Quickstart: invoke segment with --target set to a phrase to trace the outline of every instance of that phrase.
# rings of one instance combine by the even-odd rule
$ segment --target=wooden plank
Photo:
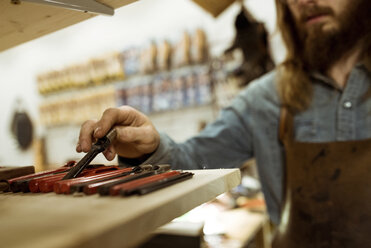
[[[103,197],[96,195],[91,196],[73,195],[57,195],[53,193],[43,194],[24,194],[20,193],[14,194],[10,193],[0,194],[0,238],[1,246],[9,248],[18,247],[38,248],[49,247],[57,248],[72,247],[103,247],[107,248],[114,247],[130,247],[142,241],[156,228],[185,213],[195,207],[214,198],[218,195],[240,184],[240,173],[238,169],[221,169],[219,170],[201,170],[191,171],[196,174],[192,179],[179,183],[144,196],[133,196],[128,198],[118,197]]]
[[[25,175],[34,173],[35,171],[35,170],[34,166],[30,166],[14,167],[4,167],[0,166],[0,181]]]
[[[25,2],[21,2],[21,4],[12,4],[10,0],[2,0],[0,3],[0,52],[30,40],[40,37],[44,35],[77,23],[95,16],[98,16],[96,14],[88,13],[51,6]],[[136,1],[138,0],[100,0],[100,2],[112,7],[115,9]]]
[[[4,166],[0,166],[0,192],[3,191],[7,191],[9,186],[8,183],[5,182],[5,180],[21,176],[34,173],[36,171],[35,170],[34,166],[11,167]]]
[[[213,17],[217,17],[218,16],[233,3],[236,1],[234,0],[191,0],[196,3],[205,10],[210,13]]]

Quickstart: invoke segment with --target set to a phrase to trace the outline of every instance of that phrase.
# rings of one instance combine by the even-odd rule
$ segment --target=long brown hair
[[[278,68],[279,77],[278,78],[278,91],[283,105],[294,111],[302,111],[308,107],[312,98],[312,84],[306,71],[305,71],[301,56],[301,49],[300,44],[296,30],[295,23],[287,4],[282,3],[280,0],[276,0],[277,16],[277,24],[282,36],[282,38],[286,46],[286,59]]]
[[[292,111],[296,112],[305,110],[311,102],[313,93],[312,83],[309,77],[309,74],[304,65],[302,55],[303,48],[299,40],[299,36],[296,30],[295,22],[287,4],[280,0],[276,0],[277,18],[277,25],[286,47],[286,57],[283,63],[278,68],[278,73],[279,75],[277,81],[278,91],[283,105],[288,107]],[[366,48],[364,52],[363,62],[370,71],[371,67],[371,56],[370,35],[366,39]]]

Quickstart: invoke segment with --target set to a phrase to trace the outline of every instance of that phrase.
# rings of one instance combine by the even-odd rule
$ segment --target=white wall
[[[193,31],[196,27],[202,27],[205,31],[214,48],[212,53],[218,53],[228,46],[234,36],[234,20],[239,10],[238,3],[232,6],[215,19],[198,6],[189,0],[142,0],[128,6],[118,9],[113,17],[99,16],[86,21],[26,43],[0,53],[0,96],[1,100],[0,109],[2,116],[0,120],[0,165],[24,165],[33,163],[33,151],[20,152],[11,137],[9,131],[13,106],[16,97],[21,97],[27,105],[26,109],[30,114],[37,126],[39,97],[37,92],[35,78],[38,73],[54,69],[58,69],[73,63],[85,61],[90,58],[112,51],[120,51],[129,46],[145,44],[151,39],[158,40],[164,39],[177,40],[183,30]],[[255,17],[265,23],[269,32],[273,33],[275,26],[275,19],[274,0],[245,0],[246,4]],[[283,51],[279,39],[273,38],[273,45],[274,58],[278,61],[282,59]],[[73,144],[77,138],[78,133],[67,134]],[[74,153],[74,146],[68,146],[69,153]],[[43,131],[39,127],[36,134],[41,135]]]

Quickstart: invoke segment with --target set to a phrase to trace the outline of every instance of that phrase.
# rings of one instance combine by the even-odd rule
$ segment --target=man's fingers
[[[100,138],[107,134],[108,132],[113,126],[118,125],[128,126],[133,125],[139,125],[143,122],[137,119],[142,117],[141,116],[139,112],[132,108],[128,106],[123,106],[119,108],[110,108],[104,111],[104,112],[101,119],[97,122],[96,127],[94,131],[94,137],[96,138]]]
[[[116,152],[114,146],[110,145],[103,153],[107,160],[111,161],[115,158],[116,154]]]
[[[116,138],[117,142],[124,143],[133,143],[139,141],[141,141],[141,143],[147,143],[151,142],[151,135],[150,128],[148,127],[140,127],[122,126],[120,127],[116,127],[117,132],[117,136]]]
[[[95,128],[96,123],[97,122],[93,120],[89,120],[85,122],[84,122],[81,127],[79,136],[79,140],[76,149],[77,152],[87,152],[91,149],[91,145],[93,141],[93,132]]]
[[[103,152],[104,156],[109,160],[113,160],[117,154],[130,157],[138,157],[144,154],[153,152],[159,144],[159,136],[153,125],[146,116],[133,108],[128,106],[123,106],[119,108],[110,108],[105,111],[99,121],[87,121],[81,126],[79,141],[76,148],[76,151],[81,152],[88,152],[91,148],[93,142],[97,139],[101,138],[109,132],[114,126],[117,132],[117,136],[116,139],[111,146],[107,150]]]
[[[76,148],[76,152],[78,152],[78,153],[82,152],[82,149],[80,143],[77,143]]]

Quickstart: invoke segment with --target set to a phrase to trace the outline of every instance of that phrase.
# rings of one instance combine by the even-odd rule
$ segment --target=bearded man
[[[165,134],[159,134],[147,116],[128,106],[106,110],[99,121],[86,121],[81,128],[77,151],[89,152],[93,140],[104,136],[114,126],[118,133],[116,143],[104,152],[107,159],[112,160],[118,153],[120,162],[129,165],[170,163],[173,169],[229,168],[238,167],[249,158],[255,157],[270,218],[278,228],[272,247],[370,247],[371,237],[368,233],[371,228],[371,123],[371,75],[370,0],[276,0],[278,25],[287,48],[287,59],[273,71],[249,84],[230,105],[222,111],[219,118],[196,136],[179,145]]]

